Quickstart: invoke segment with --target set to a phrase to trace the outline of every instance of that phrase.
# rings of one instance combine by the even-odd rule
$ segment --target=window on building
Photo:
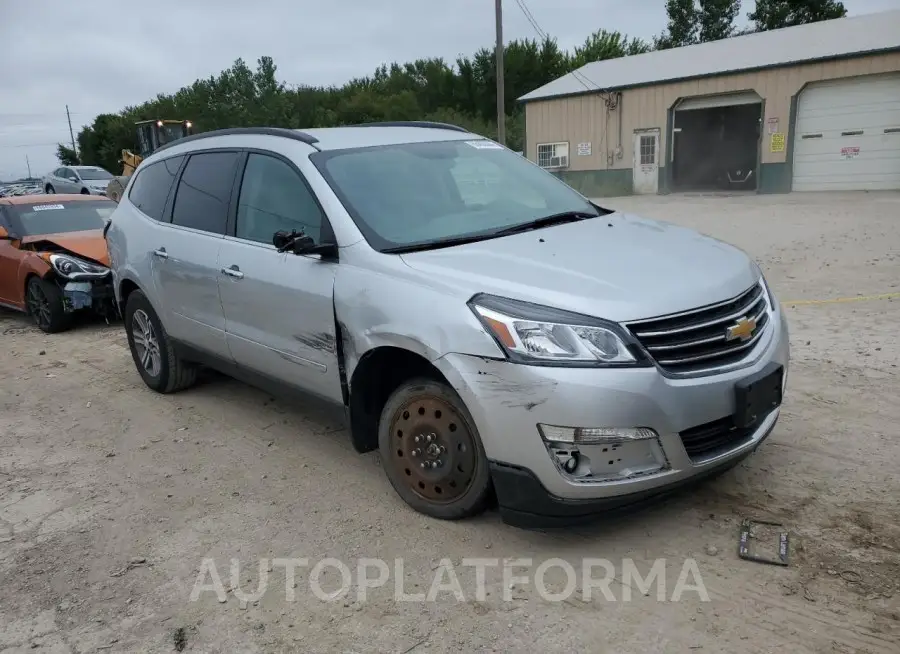
[[[569,146],[568,142],[557,142],[555,143],[546,143],[537,145],[537,162],[540,167],[553,169],[568,167]]]
[[[642,135],[640,138],[640,165],[651,165],[656,163],[656,135]]]

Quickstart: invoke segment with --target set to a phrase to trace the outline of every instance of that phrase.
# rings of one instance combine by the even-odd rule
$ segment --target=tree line
[[[277,80],[277,67],[271,57],[261,57],[253,70],[240,58],[228,69],[169,94],[160,94],[140,105],[128,107],[115,114],[101,114],[77,135],[78,153],[60,143],[57,156],[64,165],[83,164],[100,166],[118,174],[121,149],[135,148],[135,121],[158,119],[192,120],[195,132],[242,126],[278,126],[292,128],[311,128],[394,120],[430,120],[456,124],[493,139],[496,135],[496,69],[493,49],[483,48],[470,57],[462,56],[450,63],[440,58],[428,58],[406,63],[381,64],[370,76],[353,79],[343,85],[326,87],[293,85]],[[757,0],[755,9],[746,15],[752,26],[739,31],[735,25],[742,0],[666,0],[667,29],[649,42],[604,29],[596,30],[571,52],[563,51],[552,38],[512,40],[504,48],[505,107],[508,146],[516,151],[523,148],[525,116],[516,98],[590,62],[727,38],[754,31],[762,31],[845,16],[847,11],[839,0]]]

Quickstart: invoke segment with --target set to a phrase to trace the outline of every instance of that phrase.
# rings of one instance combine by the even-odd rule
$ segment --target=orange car
[[[0,198],[0,305],[28,313],[39,328],[48,333],[60,332],[71,326],[74,312],[84,309],[92,309],[108,318],[115,315],[114,297],[107,249],[103,230],[116,204],[111,200],[88,195],[69,195],[57,194]]]

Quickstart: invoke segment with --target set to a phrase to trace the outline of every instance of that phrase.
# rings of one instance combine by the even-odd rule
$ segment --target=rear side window
[[[211,152],[192,155],[189,159],[180,179],[173,206],[172,223],[178,225],[217,234],[225,234],[229,204],[237,161],[240,155],[236,152]]]
[[[182,155],[154,163],[140,170],[129,191],[129,200],[143,213],[153,219],[158,221],[162,220],[166,201],[178,170],[184,158]]]

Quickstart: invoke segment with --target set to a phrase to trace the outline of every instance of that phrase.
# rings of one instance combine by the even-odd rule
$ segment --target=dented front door
[[[317,256],[301,256],[290,253],[280,253],[271,245],[226,236],[219,254],[219,290],[225,317],[226,341],[236,363],[255,372],[287,383],[335,402],[342,402],[339,372],[337,363],[333,292],[336,263],[323,261]]]

